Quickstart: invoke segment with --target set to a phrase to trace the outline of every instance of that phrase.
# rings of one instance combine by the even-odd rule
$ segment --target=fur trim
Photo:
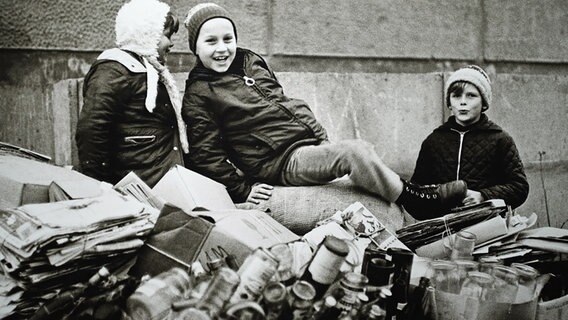
[[[153,56],[158,57],[157,47],[163,32],[166,16],[170,9],[168,4],[154,0],[133,0],[123,5],[116,16],[115,33],[116,31],[116,44],[120,49],[131,51],[143,56]]]
[[[171,101],[173,108],[175,112],[182,148],[185,153],[189,153],[189,145],[187,136],[186,125],[183,119],[181,114],[182,104],[182,98],[180,92],[172,75],[169,70],[158,61],[157,58],[152,57],[148,57],[147,61],[150,65],[156,69],[161,79],[165,86]]]

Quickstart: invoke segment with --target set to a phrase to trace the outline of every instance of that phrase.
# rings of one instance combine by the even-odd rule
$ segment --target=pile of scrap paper
[[[24,315],[33,313],[39,305],[53,297],[61,289],[88,278],[103,266],[116,270],[127,266],[132,263],[137,249],[143,245],[143,239],[151,230],[158,213],[156,209],[133,198],[124,196],[111,189],[96,197],[47,203],[29,204],[13,208],[0,209],[0,264],[5,272],[0,278],[0,319],[14,313]]]

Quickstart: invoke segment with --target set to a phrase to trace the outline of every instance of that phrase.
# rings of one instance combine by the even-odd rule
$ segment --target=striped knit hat
[[[445,95],[446,106],[450,106],[448,90],[453,83],[462,81],[470,83],[474,85],[479,91],[483,99],[483,102],[487,109],[491,105],[492,97],[492,93],[491,82],[486,72],[480,67],[476,65],[470,65],[459,69],[452,74],[448,79],[445,85],[444,91]]]
[[[207,21],[214,18],[224,18],[228,20],[232,23],[236,38],[237,33],[235,24],[231,18],[228,11],[216,4],[212,3],[201,3],[190,9],[184,22],[185,27],[188,29],[188,40],[190,49],[195,55],[196,43],[201,26]]]

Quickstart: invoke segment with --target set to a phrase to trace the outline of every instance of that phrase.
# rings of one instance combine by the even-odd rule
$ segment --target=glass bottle
[[[296,320],[305,319],[309,316],[311,312],[312,306],[315,300],[316,290],[310,283],[306,281],[300,280],[293,284],[290,291],[290,297],[289,302],[290,308],[289,312],[283,312],[283,317],[280,319],[291,319]]]
[[[391,257],[394,267],[392,282],[393,282],[391,289],[392,293],[392,299],[397,303],[406,303],[407,299],[413,260],[413,254],[410,250],[392,247],[387,249],[387,254]]]
[[[323,303],[321,307],[318,311],[313,314],[313,320],[330,320],[337,319],[341,313],[341,309],[337,307],[338,302],[334,296],[330,295],[325,297]]]
[[[371,320],[384,320],[386,315],[386,311],[380,307],[381,306],[375,304],[374,306],[373,304],[368,314],[367,315],[366,319]]]
[[[439,260],[435,260],[430,263],[430,271],[431,275],[430,277],[433,287],[437,290],[452,293],[459,293],[459,278],[457,269],[457,265],[453,261]]]
[[[191,299],[201,299],[207,288],[212,278],[211,274],[206,272],[203,266],[199,261],[196,261],[191,264],[191,281],[192,289],[189,295]]]
[[[285,308],[285,304],[287,304],[287,291],[286,287],[283,283],[279,282],[269,282],[265,287],[263,291],[263,306],[266,313],[266,320],[276,320],[281,314]]]
[[[503,261],[500,259],[490,256],[482,256],[478,259],[479,265],[479,271],[484,273],[493,274],[493,267],[499,265],[503,265]]]
[[[364,293],[366,286],[368,282],[368,278],[364,275],[360,273],[352,272],[348,272],[343,276],[339,282],[339,284],[344,291],[345,295],[339,300],[338,307],[342,310],[350,311],[354,308],[357,309],[360,307],[358,294]]]
[[[277,271],[278,265],[279,263],[276,257],[265,248],[259,247],[252,252],[245,260],[239,269],[238,273],[240,277],[240,282],[238,286],[230,300],[231,303],[235,303],[239,301],[247,300],[256,301],[260,297],[265,286],[271,279]]]
[[[467,231],[463,230],[458,232],[455,236],[452,247],[450,258],[452,260],[473,260],[473,255],[472,255],[475,245],[476,239],[477,239],[476,235]]]
[[[190,279],[188,274],[181,268],[172,268],[171,270],[161,273],[141,284],[127,300],[126,307],[128,315],[134,319],[140,320],[153,319],[161,319],[167,317],[171,312],[172,303],[183,298],[186,292],[190,287]]]
[[[198,309],[205,310],[211,318],[216,318],[221,313],[226,302],[230,299],[239,283],[240,278],[235,271],[227,267],[222,267],[216,271],[216,273],[204,294],[202,298],[197,302],[196,307]]]
[[[536,269],[526,264],[518,263],[512,263],[511,266],[513,268],[518,272],[519,276],[519,287],[517,297],[525,301],[532,300],[536,289],[537,279],[539,275],[539,271]]]
[[[292,270],[294,259],[293,254],[288,244],[282,243],[281,244],[277,244],[271,247],[270,251],[279,261],[278,269],[276,274],[277,280],[281,282],[286,286],[291,286],[295,282],[296,278]]]
[[[469,272],[474,271],[478,271],[479,265],[479,263],[474,261],[468,260],[455,260],[454,263],[456,263],[457,267],[459,282],[459,288],[461,288],[467,277]]]
[[[321,299],[324,294],[337,277],[340,271],[341,266],[349,252],[349,249],[346,243],[342,240],[333,236],[326,236],[323,241],[318,247],[303,275],[299,279],[309,282],[313,286],[316,291],[315,300]]]
[[[422,301],[426,293],[426,289],[430,286],[430,279],[426,277],[421,277],[419,281],[419,285],[415,287],[410,296],[406,305],[403,310],[404,318],[407,319],[419,319],[423,313],[422,306]]]
[[[486,300],[487,291],[492,285],[495,279],[489,274],[477,271],[472,271],[467,274],[467,276],[460,291],[460,295],[473,297],[479,300]]]
[[[493,274],[494,280],[492,288],[488,291],[487,295],[487,299],[501,303],[513,303],[517,293],[519,284],[519,276],[517,271],[513,268],[503,265],[493,266]]]

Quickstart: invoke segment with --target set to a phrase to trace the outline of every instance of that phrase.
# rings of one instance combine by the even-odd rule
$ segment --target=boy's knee
[[[361,158],[369,157],[374,151],[373,145],[368,142],[364,140],[344,140],[339,143],[344,154],[349,157],[356,158],[360,159]]]

